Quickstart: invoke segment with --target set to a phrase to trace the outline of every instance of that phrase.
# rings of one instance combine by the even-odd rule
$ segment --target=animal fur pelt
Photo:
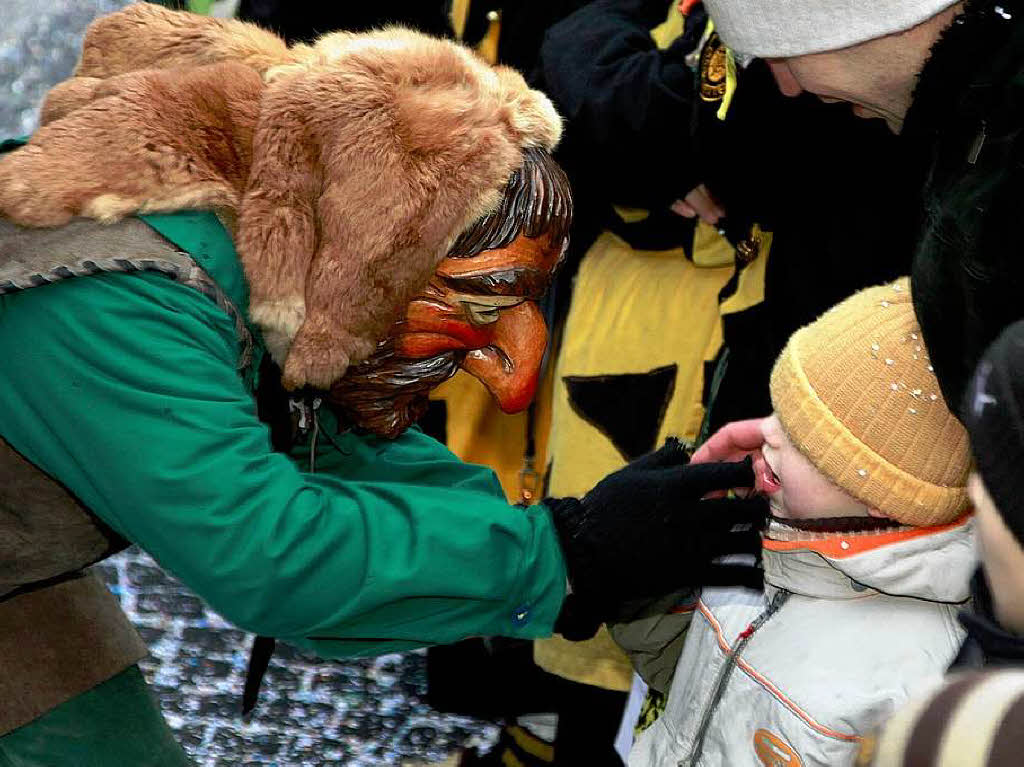
[[[46,103],[47,122],[24,147],[0,159],[0,213],[26,226],[57,226],[78,215],[110,221],[141,211],[213,208],[237,222],[233,234],[251,289],[251,317],[260,327],[289,387],[329,387],[351,364],[367,358],[410,299],[423,288],[457,236],[496,205],[508,176],[521,164],[524,147],[552,148],[560,135],[560,122],[550,102],[512,70],[489,67],[462,46],[396,27],[362,35],[335,33],[313,45],[288,49],[271,34],[240,22],[225,22],[140,4],[96,22],[88,31],[77,76],[56,88]]]

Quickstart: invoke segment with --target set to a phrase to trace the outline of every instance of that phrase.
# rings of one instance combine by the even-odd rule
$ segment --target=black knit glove
[[[678,441],[670,440],[665,446],[606,477],[582,499],[546,499],[562,544],[571,589],[554,628],[567,638],[577,640],[592,637],[601,623],[626,621],[637,617],[638,607],[674,592],[711,585],[738,585],[763,589],[762,572],[756,565],[714,563],[722,555],[739,553],[759,556],[761,546],[760,533],[768,517],[768,504],[763,497],[701,499],[711,491],[752,486],[754,479],[750,461],[688,465],[688,455]]]

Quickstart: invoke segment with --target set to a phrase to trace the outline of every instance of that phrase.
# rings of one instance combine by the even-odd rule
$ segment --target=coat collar
[[[913,99],[904,124],[903,135],[919,140],[948,131],[953,125],[978,123],[1005,98],[1007,86],[1022,70],[1022,55],[1018,39],[1024,37],[1024,3],[1019,0],[970,0],[935,44],[918,80]]]
[[[853,599],[878,593],[948,603],[960,603],[968,600],[970,576],[975,564],[973,518],[967,516],[947,525],[923,528],[903,527],[872,532],[805,536],[793,535],[793,529],[772,521],[765,536],[763,549],[766,589],[769,593],[781,589],[808,596],[831,599]]]

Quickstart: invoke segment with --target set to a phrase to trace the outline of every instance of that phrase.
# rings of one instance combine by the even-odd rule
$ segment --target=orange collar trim
[[[802,550],[814,551],[830,559],[843,559],[881,547],[955,529],[967,523],[973,512],[968,512],[955,521],[943,525],[914,528],[910,530],[883,532],[875,534],[837,535],[824,539],[792,541],[776,541],[764,537],[762,545],[765,550],[779,552]]]

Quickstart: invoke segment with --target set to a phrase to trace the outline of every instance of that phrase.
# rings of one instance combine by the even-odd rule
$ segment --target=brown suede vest
[[[63,702],[116,675],[146,655],[147,650],[109,591],[95,575],[83,573],[82,569],[124,548],[127,543],[85,508],[64,487],[14,450],[0,435],[0,711],[0,735],[29,722]],[[137,218],[107,226],[81,219],[56,229],[24,229],[0,218],[0,294],[33,288],[64,279],[106,272],[158,271],[209,296],[233,318],[243,347],[239,367],[249,364],[252,340],[233,304],[189,255],[180,251]]]

